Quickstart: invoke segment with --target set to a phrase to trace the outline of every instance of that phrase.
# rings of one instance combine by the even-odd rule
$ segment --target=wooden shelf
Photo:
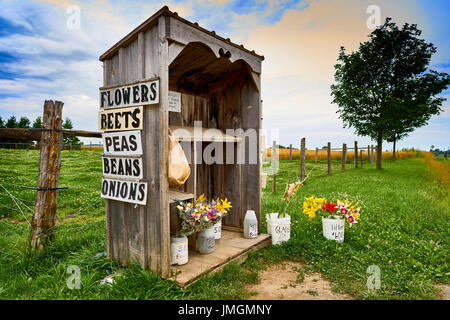
[[[175,203],[175,200],[179,200],[182,201],[194,199],[194,194],[185,192],[182,191],[169,189],[169,193],[168,191],[169,197],[169,203]]]
[[[170,126],[170,129],[174,135],[177,141],[184,141],[191,142],[195,141],[218,142],[242,142],[242,137],[236,137],[226,134],[222,131],[218,129],[212,128],[204,128],[188,127],[174,126]],[[194,130],[197,130],[196,134],[200,136],[198,137],[194,136]]]

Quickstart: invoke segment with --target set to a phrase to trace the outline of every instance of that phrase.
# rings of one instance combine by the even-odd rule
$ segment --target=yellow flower
[[[196,202],[198,203],[202,203],[206,201],[206,199],[204,195],[205,194],[203,194],[199,196]]]
[[[232,209],[231,202],[228,202],[227,198],[224,199],[226,200],[221,200],[221,204],[220,205],[221,209],[220,210],[222,213],[227,212],[231,207]]]

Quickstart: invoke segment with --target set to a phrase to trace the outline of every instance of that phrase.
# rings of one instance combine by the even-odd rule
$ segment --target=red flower
[[[337,204],[329,202],[330,203],[323,203],[322,208],[323,210],[327,212],[332,213],[336,210]]]

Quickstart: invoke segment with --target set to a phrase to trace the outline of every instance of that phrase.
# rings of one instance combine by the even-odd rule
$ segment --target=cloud
[[[42,106],[45,99],[58,99],[64,101],[64,115],[73,119],[75,127],[88,130],[97,130],[98,90],[102,83],[103,70],[98,57],[109,48],[164,5],[189,20],[198,22],[207,29],[214,30],[222,36],[264,55],[262,82],[262,98],[264,102],[264,127],[270,129],[280,128],[280,137],[282,144],[288,144],[308,136],[308,145],[324,145],[330,138],[335,145],[355,138],[351,130],[344,129],[335,112],[337,107],[331,104],[330,89],[339,48],[342,44],[350,51],[358,48],[359,42],[365,41],[370,30],[366,27],[367,7],[374,4],[381,8],[381,21],[388,15],[400,24],[406,21],[417,23],[426,36],[429,23],[417,1],[377,1],[367,0],[359,1],[341,0],[291,1],[273,0],[269,1],[195,0],[148,1],[134,0],[115,2],[105,0],[83,1],[70,0],[60,1],[1,1],[0,17],[18,28],[8,34],[0,33],[0,58],[3,53],[13,58],[0,59],[0,70],[9,74],[0,80],[0,114],[4,117],[13,114],[34,117],[42,113]],[[67,27],[67,8],[70,4],[79,6],[81,14],[81,28],[73,30]],[[448,70],[448,51],[446,58],[434,61],[440,70]],[[446,107],[442,118],[448,118],[450,108]],[[434,130],[435,120],[431,120],[430,130]],[[359,138],[362,144],[368,141]]]

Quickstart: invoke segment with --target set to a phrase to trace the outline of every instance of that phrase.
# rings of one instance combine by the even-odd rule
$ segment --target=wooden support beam
[[[60,131],[62,127],[62,113],[63,103],[59,101],[46,100],[44,106],[43,118],[42,120],[44,129],[52,129],[42,132],[40,143],[40,153],[39,172],[36,195],[35,206],[31,224],[30,239],[31,250],[37,252],[41,250],[54,239],[54,234],[55,222],[57,215],[57,190],[59,179],[61,160],[60,156],[62,147],[63,135]]]
[[[50,129],[42,128],[6,128],[0,128],[0,140],[12,140],[35,141],[40,141],[43,132],[49,132]],[[65,137],[71,137],[75,136],[82,137],[86,137],[101,138],[102,132],[97,132],[78,130],[61,130],[63,129],[55,130],[57,129],[51,131],[60,132]]]
[[[318,161],[318,151],[319,151],[318,147],[316,147],[315,154],[315,163],[319,162]]]
[[[358,145],[356,140],[354,143],[354,162],[355,168],[358,168]]]
[[[371,163],[371,154],[370,145],[368,145],[367,150],[368,153],[368,157],[367,162],[370,163]]]
[[[289,160],[292,160],[292,144],[290,144],[289,148],[290,152],[289,156]]]

